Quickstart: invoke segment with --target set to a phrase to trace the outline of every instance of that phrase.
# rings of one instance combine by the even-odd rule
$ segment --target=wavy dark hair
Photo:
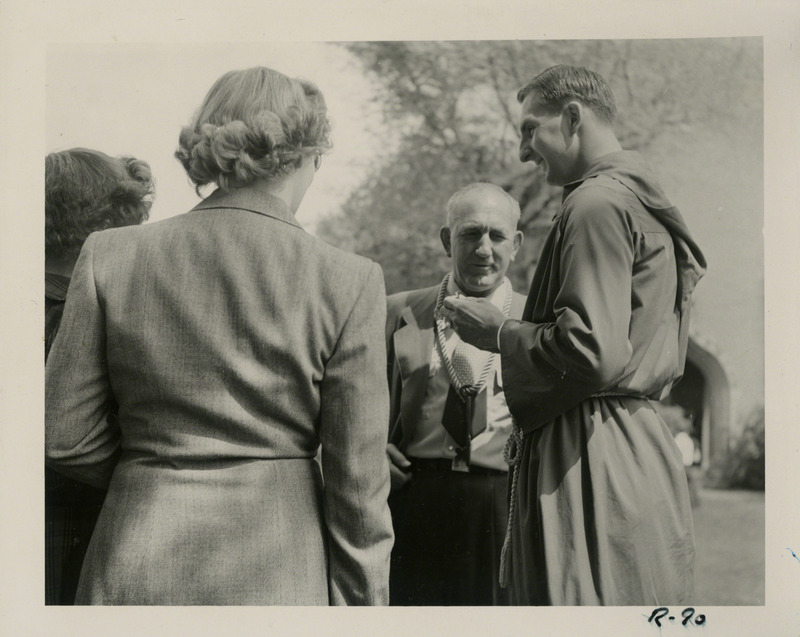
[[[139,224],[148,218],[154,194],[154,183],[149,165],[144,161],[130,156],[112,157],[99,151],[83,148],[75,148],[48,154],[45,160],[45,241],[46,255],[58,258],[77,258],[83,244],[91,232],[109,228]]]
[[[299,167],[305,155],[322,154],[331,148],[330,129],[324,97],[314,84],[304,80],[293,79],[266,67],[227,72],[215,82],[190,124],[181,130],[176,156],[197,188],[213,182],[224,190],[249,184],[258,179],[275,180]]]
[[[517,99],[521,104],[531,92],[535,91],[538,102],[550,112],[557,112],[568,100],[575,99],[587,106],[602,120],[612,125],[616,116],[616,106],[613,93],[604,78],[597,73],[584,67],[564,65],[556,65],[545,70],[518,91]]]

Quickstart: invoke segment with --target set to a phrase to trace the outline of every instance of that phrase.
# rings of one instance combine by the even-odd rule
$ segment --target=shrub
[[[706,480],[709,485],[720,488],[731,488],[763,490],[765,486],[765,416],[763,407],[755,410],[747,419],[738,438],[733,441],[725,458],[712,466],[706,474]]]

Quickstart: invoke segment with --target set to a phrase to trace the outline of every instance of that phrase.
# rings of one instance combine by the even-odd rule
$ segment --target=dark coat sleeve
[[[555,273],[547,283],[548,289],[538,292],[554,296],[552,311],[553,321],[536,323],[510,320],[505,323],[500,334],[501,357],[506,398],[517,423],[527,432],[543,425],[592,394],[612,388],[632,355],[628,335],[631,313],[631,287],[635,242],[631,222],[620,199],[612,197],[605,187],[589,187],[576,190],[565,203],[563,216],[555,221],[561,234],[547,258],[551,259],[551,272]]]
[[[402,438],[402,432],[400,416],[401,412],[402,390],[402,380],[394,346],[394,333],[402,326],[401,312],[404,306],[401,295],[392,295],[387,298],[386,344],[387,356],[387,378],[390,395],[390,407],[388,427],[388,442],[400,446]]]

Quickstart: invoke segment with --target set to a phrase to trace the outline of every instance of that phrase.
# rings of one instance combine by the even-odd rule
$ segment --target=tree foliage
[[[706,476],[706,481],[709,485],[719,488],[731,488],[761,490],[765,489],[765,412],[762,406],[750,414],[743,424],[741,432],[731,445],[727,454],[710,468]]]
[[[735,134],[736,121],[760,112],[752,103],[760,100],[761,47],[758,39],[721,39],[711,40],[572,41],[364,42],[343,44],[361,63],[366,73],[383,88],[381,99],[385,120],[400,137],[396,153],[378,165],[346,201],[340,214],[322,221],[317,233],[332,243],[372,258],[383,266],[389,293],[436,283],[449,266],[438,239],[446,201],[455,189],[477,180],[499,184],[520,201],[525,244],[509,274],[519,290],[527,289],[549,224],[560,203],[561,190],[545,185],[540,172],[518,161],[516,91],[542,70],[556,63],[587,65],[608,79],[618,103],[617,133],[624,148],[646,150],[655,139],[676,129],[716,126]]]

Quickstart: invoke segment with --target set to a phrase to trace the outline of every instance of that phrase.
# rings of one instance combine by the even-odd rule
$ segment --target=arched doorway
[[[696,336],[691,336],[689,342],[686,364],[683,378],[672,390],[668,402],[682,407],[691,422],[690,435],[700,443],[700,458],[698,463],[705,469],[717,459],[727,454],[731,414],[731,385],[730,378],[712,344]]]

